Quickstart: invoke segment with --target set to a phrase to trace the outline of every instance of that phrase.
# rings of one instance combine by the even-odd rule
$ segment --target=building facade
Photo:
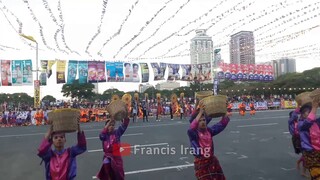
[[[167,81],[169,82],[165,82],[159,83],[155,85],[155,89],[160,90],[174,90],[172,89],[178,88],[180,87],[180,83],[178,82],[173,82]]]
[[[148,89],[149,88],[154,86],[148,83],[145,84],[140,84],[139,87],[139,92],[142,93]]]
[[[253,32],[251,31],[241,31],[237,33],[232,35],[231,34],[230,45],[229,44],[230,52],[230,63],[235,64],[255,64],[255,48]]]
[[[212,62],[213,58],[213,45],[212,38],[207,35],[205,29],[199,29],[194,32],[196,32],[196,36],[193,38],[191,40],[190,50],[191,64],[196,64]]]
[[[272,63],[273,67],[274,77],[276,78],[282,75],[289,73],[295,73],[296,71],[296,60],[294,59],[286,58],[282,58],[278,60],[273,60]]]

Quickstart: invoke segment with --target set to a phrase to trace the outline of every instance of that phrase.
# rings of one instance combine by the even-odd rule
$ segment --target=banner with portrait
[[[97,78],[97,62],[95,61],[88,61],[88,82],[91,83],[97,83],[98,79]]]
[[[139,68],[139,64],[137,63],[132,63],[132,82],[140,82]]]
[[[179,72],[180,66],[179,64],[167,64],[168,66],[168,76],[167,80],[169,81],[180,80],[180,76]]]
[[[123,67],[123,63],[121,62],[116,62],[114,63],[115,73],[115,82],[123,82],[124,80],[124,75],[123,71],[124,71]]]
[[[11,70],[11,61],[9,60],[1,60],[1,82],[2,86],[10,86],[12,85]]]
[[[149,72],[148,63],[140,63],[141,73],[142,79],[142,83],[145,83],[149,81]]]
[[[184,81],[193,81],[192,66],[191,64],[182,64],[181,67],[182,72],[182,76],[181,80]]]
[[[71,84],[75,81],[77,73],[77,71],[78,61],[76,60],[69,60],[68,65],[68,71],[67,80],[67,84]]]
[[[130,63],[125,63],[123,64],[124,68],[124,81],[127,82],[132,82],[133,80],[133,73],[132,64]]]
[[[78,65],[79,77],[79,84],[83,84],[88,82],[88,61],[79,61]]]
[[[48,60],[48,64],[47,75],[48,79],[51,77],[52,73],[52,67],[56,62],[56,60]]]
[[[15,86],[21,86],[23,81],[23,69],[22,64],[23,66],[22,60],[13,60],[12,63],[12,85]]]
[[[64,60],[57,60],[56,76],[57,84],[65,83],[65,81],[66,83],[65,78],[66,80],[65,75],[66,61]]]
[[[163,80],[164,80],[165,70],[166,72],[166,65],[168,64],[164,63],[160,63],[160,65],[157,63],[151,63],[151,66],[153,70],[154,74],[154,81]]]
[[[105,65],[105,61],[99,61],[96,63],[97,71],[97,81],[100,82],[106,82],[106,73],[105,68],[106,70]]]
[[[32,60],[24,60],[23,63],[24,63],[23,68],[23,85],[32,85],[33,81],[32,63]]]
[[[40,82],[40,86],[46,86],[47,84],[47,74],[44,72],[42,72],[39,77]]]

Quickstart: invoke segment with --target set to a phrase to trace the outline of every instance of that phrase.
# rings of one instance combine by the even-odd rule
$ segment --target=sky
[[[208,35],[212,37],[214,48],[221,48],[221,55],[224,62],[229,63],[229,47],[230,35],[243,30],[254,32],[256,56],[256,63],[265,62],[283,57],[295,58],[298,72],[320,66],[320,9],[320,0],[219,0],[215,1],[209,0],[69,0],[62,1],[56,0],[0,0],[0,59],[17,60],[32,59],[35,68],[36,61],[35,44],[19,36],[19,33],[33,36],[39,44],[39,60],[94,60],[142,62],[161,62],[183,64],[190,63],[189,49],[191,40],[195,35],[195,29],[206,29]],[[62,85],[56,83],[55,73],[48,80],[46,87],[41,87],[41,97],[52,95],[59,99],[63,98],[60,92]],[[139,83],[99,83],[99,93],[112,87],[125,91],[138,90]],[[25,92],[33,96],[33,86],[24,86],[22,87],[0,87],[0,93]],[[151,85],[162,81],[151,81]],[[153,72],[150,72],[150,77],[153,77]],[[55,72],[55,65],[52,71]]]

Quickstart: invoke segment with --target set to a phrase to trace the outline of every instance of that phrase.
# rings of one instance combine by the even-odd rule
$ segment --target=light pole
[[[34,100],[35,108],[39,108],[40,106],[40,85],[38,73],[39,69],[38,58],[38,44],[36,40],[31,36],[28,36],[24,34],[20,34],[20,36],[35,43],[36,43],[36,71],[35,69],[36,73],[36,81],[34,83],[34,92],[35,90]]]

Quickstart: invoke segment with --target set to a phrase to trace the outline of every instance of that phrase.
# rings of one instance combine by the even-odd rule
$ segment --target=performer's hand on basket
[[[317,108],[319,107],[319,99],[317,98],[313,98],[312,104],[312,108],[318,109]]]
[[[80,121],[80,117],[81,117],[80,115],[77,119],[78,132],[81,132]]]
[[[49,127],[49,128],[46,134],[45,135],[45,139],[50,139],[51,136],[53,132],[53,127],[52,123]]]

